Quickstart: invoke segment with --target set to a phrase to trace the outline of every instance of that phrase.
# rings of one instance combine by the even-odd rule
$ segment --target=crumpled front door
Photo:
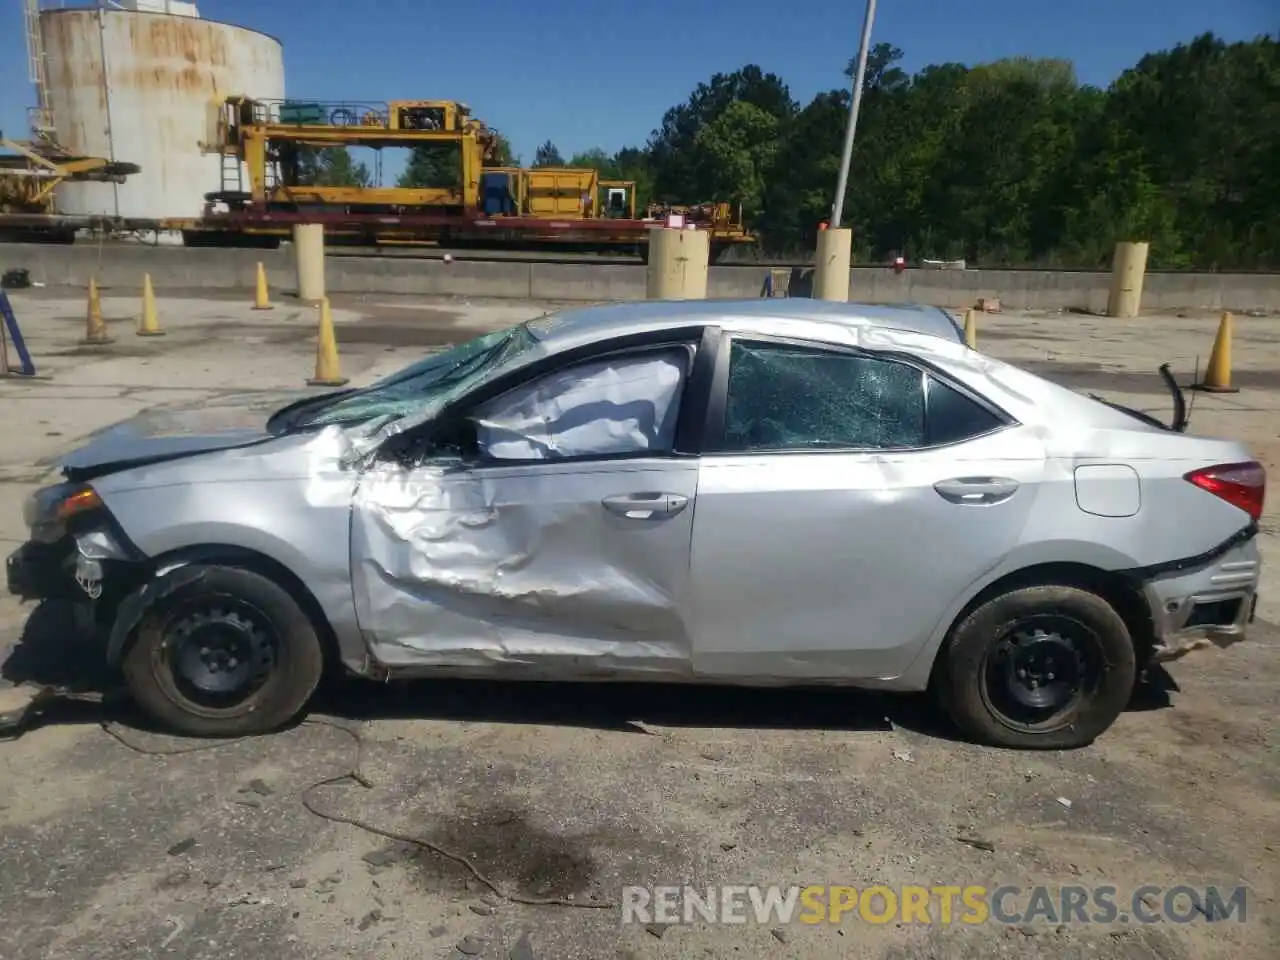
[[[454,673],[492,673],[510,669],[522,676],[610,675],[622,670],[675,675],[689,674],[691,651],[685,604],[698,463],[657,457],[651,459],[587,463],[544,463],[472,467],[453,461],[429,462],[411,469],[381,465],[362,477],[354,502],[352,522],[353,580],[359,623],[374,658],[391,667],[445,669]]]

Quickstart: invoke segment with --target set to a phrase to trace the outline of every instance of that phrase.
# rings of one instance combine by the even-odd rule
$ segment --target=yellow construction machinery
[[[646,208],[646,217],[664,221],[671,216],[679,216],[684,221],[712,231],[713,245],[717,243],[726,245],[755,243],[756,238],[744,225],[740,205],[736,209],[728,202],[704,202],[690,205],[651,203]]]
[[[315,206],[335,208],[377,208],[398,211],[453,209],[459,212],[476,206],[481,170],[496,144],[496,134],[470,115],[467,105],[453,101],[392,101],[385,103],[337,103],[261,101],[238,97],[226,100],[218,116],[215,148],[224,158],[221,188],[206,196],[209,201],[226,203],[231,211],[253,207],[284,211]],[[441,151],[441,167],[453,182],[446,185],[421,187],[327,186],[306,183],[303,173],[308,153],[333,147],[405,148],[434,147]]]
[[[595,169],[563,167],[526,169],[493,165],[499,137],[457,101],[416,100],[368,102],[271,101],[234,97],[219,105],[207,149],[223,156],[219,188],[207,194],[204,217],[183,232],[189,244],[275,244],[298,222],[321,222],[334,240],[363,243],[431,243],[464,246],[502,246],[647,252],[649,230],[658,224],[654,218],[637,218],[635,182],[602,180]],[[319,151],[334,148],[372,148],[377,156],[375,180],[380,180],[381,150],[388,148],[414,149],[430,182],[414,186],[326,185],[315,174]],[[696,225],[712,231],[712,251],[717,254],[730,244],[755,241],[731,216],[728,203],[688,209],[713,208],[714,219]]]
[[[139,165],[112,161],[102,158],[74,156],[50,141],[19,141],[0,138],[0,239],[41,239],[71,242],[76,229],[57,216],[54,199],[56,187],[66,182],[89,181],[123,183],[127,176],[140,172]]]
[[[635,181],[602,180],[593,168],[547,167],[528,169],[513,167],[485,168],[481,178],[481,193],[478,205],[482,213],[546,219],[636,219]]]

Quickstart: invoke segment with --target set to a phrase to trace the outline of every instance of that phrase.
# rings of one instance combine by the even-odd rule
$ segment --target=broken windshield
[[[525,322],[506,329],[483,335],[444,351],[433,354],[367,387],[332,396],[327,403],[301,410],[291,427],[316,426],[364,421],[376,418],[398,419],[431,406],[439,406],[461,395],[536,345],[537,341]]]

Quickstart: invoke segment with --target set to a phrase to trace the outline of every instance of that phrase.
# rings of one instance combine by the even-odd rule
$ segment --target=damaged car
[[[22,598],[72,598],[99,629],[106,657],[142,707],[169,729],[196,736],[236,736],[275,730],[303,712],[327,665],[370,680],[429,677],[689,682],[759,686],[822,685],[932,692],[961,730],[983,744],[1057,749],[1088,744],[1114,723],[1147,665],[1244,638],[1256,599],[1265,471],[1238,442],[1187,435],[1182,393],[1164,367],[1177,410],[1173,423],[1075,392],[964,347],[949,316],[931,307],[856,308],[798,300],[647,302],[588,307],[540,317],[439,352],[367,387],[309,395],[272,411],[252,406],[150,412],[95,436],[60,462],[65,481],[37,492],[26,507],[30,538],[7,562],[9,589]]]

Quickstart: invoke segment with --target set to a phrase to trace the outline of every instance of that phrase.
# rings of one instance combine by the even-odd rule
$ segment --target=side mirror
[[[433,446],[435,431],[431,424],[425,424],[409,432],[397,433],[388,438],[379,448],[378,455],[380,459],[402,460],[407,457],[414,458],[419,457]]]
[[[424,460],[452,459],[470,463],[478,459],[475,425],[470,421],[461,418],[443,422],[432,422],[419,426],[408,432],[396,434],[386,439],[376,451],[376,459],[397,462],[407,466],[416,464]]]

